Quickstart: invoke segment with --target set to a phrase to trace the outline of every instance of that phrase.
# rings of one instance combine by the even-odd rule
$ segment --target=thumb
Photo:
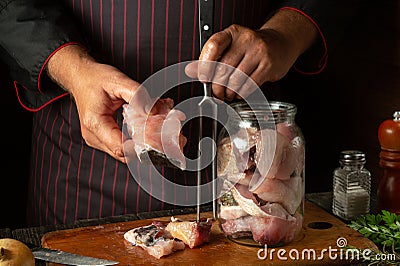
[[[143,114],[147,114],[151,111],[152,107],[154,104],[154,100],[152,99],[151,98],[146,89],[144,86],[139,86],[134,92],[130,100],[129,99],[129,104],[133,107],[136,112],[139,112]]]
[[[185,73],[188,77],[193,78],[197,78],[198,74],[198,61],[193,61],[185,66]]]

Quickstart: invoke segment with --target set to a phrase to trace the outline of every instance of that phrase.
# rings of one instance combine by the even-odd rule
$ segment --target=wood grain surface
[[[305,218],[302,232],[293,242],[285,246],[275,248],[272,254],[272,248],[267,248],[267,258],[261,260],[258,255],[261,248],[241,245],[233,242],[225,237],[219,227],[218,221],[213,223],[211,241],[201,247],[192,249],[188,248],[182,251],[178,251],[168,256],[157,259],[149,255],[139,247],[133,246],[123,238],[123,234],[132,228],[150,224],[154,219],[115,223],[98,226],[94,226],[49,232],[44,235],[41,246],[89,256],[118,261],[120,265],[267,265],[346,265],[350,262],[345,260],[344,252],[340,260],[340,253],[337,243],[338,238],[345,238],[348,244],[360,248],[376,248],[375,244],[350,228],[343,222],[312,203],[305,202]],[[325,229],[310,228],[311,223],[330,223],[332,227]],[[196,218],[195,214],[178,216],[179,218],[192,220]],[[315,250],[316,256],[308,259],[308,253],[304,250]],[[295,255],[299,253],[299,260],[293,260],[289,255]],[[211,217],[212,213],[203,213],[201,218]],[[287,260],[279,259],[277,254],[279,249],[282,258],[286,256]],[[156,220],[170,220],[170,217],[161,217]],[[331,247],[331,256],[328,251],[322,253],[323,249],[329,250]],[[265,254],[265,249],[262,249],[261,256]],[[302,258],[302,253],[306,255]],[[336,259],[332,258],[336,255]]]

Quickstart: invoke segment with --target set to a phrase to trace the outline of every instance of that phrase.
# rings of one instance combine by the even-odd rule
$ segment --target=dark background
[[[32,114],[26,110],[22,108],[17,99],[15,91],[9,79],[7,67],[0,63],[0,97],[1,101],[0,108],[0,112],[2,115],[2,158],[0,161],[0,167],[1,171],[0,178],[0,228],[5,227],[16,228],[24,226],[26,199],[27,189],[28,169],[30,157]]]
[[[306,187],[308,191],[324,191],[331,190],[332,182],[332,172],[338,165],[339,151],[346,149],[358,149],[365,152],[367,161],[366,168],[372,172],[373,193],[375,191],[378,180],[382,173],[379,164],[380,145],[377,136],[379,124],[388,119],[392,119],[394,111],[400,110],[400,1],[389,1],[385,0],[380,2],[367,1],[353,20],[342,43],[330,54],[328,64],[324,72],[316,76],[304,76],[291,72],[284,91],[287,100],[297,104],[298,108],[297,122],[302,129],[306,140]]]
[[[282,82],[281,96],[283,100],[295,103],[298,108],[296,120],[303,132],[306,142],[306,192],[317,192],[330,191],[332,186],[332,172],[338,165],[339,151],[346,149],[358,149],[364,151],[367,157],[366,168],[372,172],[373,193],[376,191],[376,185],[381,174],[379,163],[380,146],[377,137],[377,130],[381,122],[392,117],[393,112],[400,109],[400,1],[385,0],[375,4],[371,3],[365,4],[349,26],[344,39],[335,50],[331,51],[326,69],[320,75],[306,76],[291,71]],[[32,114],[22,108],[19,104],[5,66],[0,64],[1,112],[3,116],[3,157],[0,161],[2,172],[0,180],[0,227],[20,228],[25,226],[24,220],[26,204],[25,204],[31,140],[30,139]]]

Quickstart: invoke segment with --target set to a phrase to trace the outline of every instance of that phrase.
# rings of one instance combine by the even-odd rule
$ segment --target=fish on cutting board
[[[170,223],[166,226],[166,230],[170,232],[172,236],[183,241],[187,245],[191,248],[198,247],[210,241],[210,235],[212,223],[211,219],[202,220],[198,222],[196,221],[183,221],[172,217]]]
[[[191,248],[196,248],[210,241],[210,237],[212,224],[212,220],[208,219],[199,221],[184,221],[171,217],[171,222],[158,221],[154,221],[149,225],[134,228],[124,233],[124,239],[134,245],[142,248],[150,255],[158,259],[162,257],[167,256],[177,251],[185,249],[185,245]]]
[[[135,228],[128,231],[124,234],[124,239],[128,241],[134,245],[142,248],[146,251],[152,256],[158,259],[164,256],[166,256],[176,251],[185,249],[185,244],[180,240],[173,238],[169,232],[165,229],[165,225],[160,222],[153,222],[152,224],[140,227]]]

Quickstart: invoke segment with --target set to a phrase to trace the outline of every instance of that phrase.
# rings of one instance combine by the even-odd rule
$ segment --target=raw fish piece
[[[233,152],[232,143],[229,137],[226,137],[220,141],[219,146],[217,150],[217,172],[218,176],[226,176],[224,175],[230,176],[238,174],[241,174],[236,164],[236,158],[234,153]]]
[[[217,172],[218,176],[222,176],[227,175],[232,176],[236,174],[243,174],[247,170],[251,168],[255,168],[255,164],[253,158],[255,157],[251,157],[250,151],[251,147],[245,150],[239,150],[234,144],[228,136],[222,140],[219,144],[217,152]]]
[[[250,148],[254,147],[256,144],[258,137],[257,133],[259,129],[255,127],[249,127],[247,128],[240,128],[238,132],[233,136],[232,137],[232,142],[240,154],[242,154],[245,152],[250,150]]]
[[[241,186],[235,185],[231,191],[234,198],[241,208],[250,215],[260,217],[269,217],[274,216],[286,220],[290,220],[294,218],[279,204],[277,203],[271,203],[267,202],[264,206],[259,206],[253,194],[247,190]],[[247,193],[245,195],[241,194],[245,192]],[[241,192],[238,191],[242,188]],[[250,194],[252,196],[249,198]]]
[[[150,246],[148,246],[138,245],[141,247],[146,251],[152,256],[158,259],[162,257],[167,256],[176,251],[182,250],[185,248],[185,244],[181,241],[173,239],[166,239],[168,240],[163,240],[157,241],[154,245]]]
[[[236,237],[245,236],[250,236],[251,234],[251,230],[246,218],[251,216],[244,216],[234,219],[228,219],[223,223],[221,225],[222,229],[226,235],[232,235]]]
[[[159,259],[164,256],[166,256],[178,250],[183,250],[187,244],[191,248],[199,247],[205,243],[210,241],[211,230],[212,224],[212,220],[210,219],[203,220],[199,222],[195,221],[182,221],[171,217],[171,221],[153,221],[150,225],[138,227],[125,232],[124,239],[131,243],[144,249],[151,255]]]
[[[256,145],[255,161],[258,169],[262,177],[282,179],[282,180],[289,179],[297,164],[297,155],[290,141],[284,136],[278,132],[269,129],[265,129],[258,132],[261,134]],[[254,190],[260,185],[260,180],[252,180],[251,184],[251,189]],[[273,145],[275,137],[276,147]]]
[[[249,214],[243,210],[240,206],[231,206],[221,205],[220,208],[219,218],[227,220],[237,219],[241,217],[246,216]]]
[[[264,201],[269,202],[273,202],[280,203],[290,214],[294,214],[301,202],[303,198],[303,179],[300,177],[292,177],[288,180],[272,179],[265,179],[262,183],[257,189],[251,192],[256,193],[258,197]]]
[[[152,256],[158,259],[164,256],[166,256],[178,250],[182,250],[185,248],[185,244],[182,241],[174,239],[169,232],[165,230],[165,226],[161,223],[156,222],[150,225],[134,228],[128,231],[124,235],[124,239],[133,244],[142,248],[148,252]]]
[[[183,221],[177,220],[172,217],[171,222],[169,222],[165,229],[174,237],[182,241],[191,248],[194,248],[202,245],[210,240],[212,222],[211,218],[204,221]]]
[[[288,243],[292,241],[300,231],[302,227],[302,223],[303,219],[302,215],[296,213],[293,219],[288,220],[284,220],[276,217],[261,217],[249,216],[245,218],[249,226],[253,236],[253,239],[263,245],[276,245],[282,243]]]
[[[297,132],[293,132],[293,127],[290,125],[286,123],[279,123],[277,124],[276,125],[276,131],[286,137],[290,141],[296,136]]]
[[[258,172],[256,176],[252,177],[251,188],[253,190],[261,183],[264,178],[275,178],[284,180],[289,179],[299,164],[299,157],[304,150],[298,150],[294,147],[289,139],[278,132],[270,129],[256,130],[249,130],[240,130],[239,133],[231,138],[225,138],[220,143],[218,151],[218,176],[225,177],[234,183],[239,182],[243,184],[249,182],[248,178],[250,174]]]
[[[221,225],[223,230],[226,235],[230,235],[234,237],[247,236],[252,235],[254,241],[255,241],[262,245],[266,244],[270,246],[287,243],[291,242],[298,234],[301,230],[302,226],[303,218],[300,214],[296,213],[290,220],[287,220],[272,216],[267,217],[243,216],[236,219],[225,220]]]
[[[232,143],[228,137],[222,140],[219,144],[217,152],[217,176],[226,179],[233,184],[239,183],[240,184],[247,185],[249,184],[253,174],[256,167],[253,158],[254,158],[253,154],[250,154],[250,150],[243,152],[247,154],[240,154],[238,150],[234,148]],[[243,170],[239,170],[240,167]]]
[[[247,186],[239,184],[235,184],[231,189],[231,192],[234,199],[239,205],[241,208],[245,210],[248,214],[253,215],[259,215],[263,216],[266,215],[262,212],[260,212],[260,207],[258,203],[257,199],[254,194],[249,191]]]
[[[186,138],[181,132],[181,121],[186,119],[185,114],[179,110],[173,109],[174,102],[171,98],[152,100],[144,89],[140,89],[134,96],[130,104],[123,105],[124,124],[126,125],[127,131],[133,142],[135,152],[140,161],[142,160],[144,151],[150,153],[151,151],[164,155],[175,163],[180,169],[186,169],[186,161],[183,152],[183,148],[186,144]],[[141,106],[144,108],[137,108]]]

